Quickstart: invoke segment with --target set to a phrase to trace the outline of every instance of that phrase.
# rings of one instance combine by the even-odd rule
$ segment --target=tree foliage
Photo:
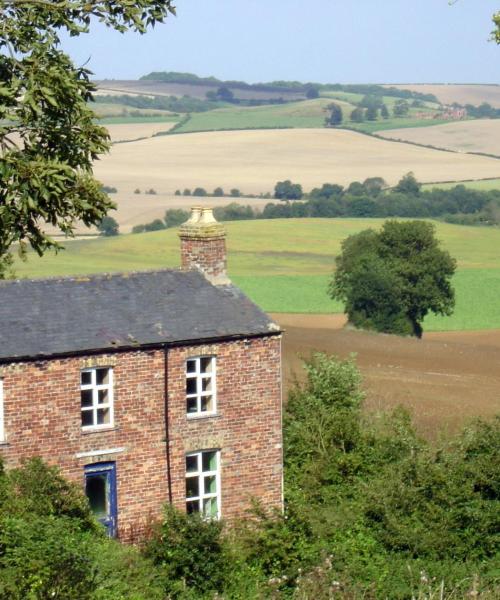
[[[343,119],[343,113],[342,109],[340,105],[336,103],[331,103],[325,108],[329,113],[325,120],[325,124],[328,126],[334,127],[338,126],[342,123]]]
[[[358,327],[396,334],[422,336],[422,321],[430,311],[442,315],[450,315],[454,307],[454,292],[450,282],[455,270],[455,262],[447,251],[442,250],[434,234],[434,225],[421,221],[410,221],[406,222],[386,221],[380,232],[369,229],[347,238],[342,244],[342,254],[336,258],[336,269],[330,287],[330,296],[345,302],[345,310],[351,323]]]
[[[71,60],[60,48],[61,33],[78,36],[89,31],[91,20],[95,19],[120,32],[132,30],[142,33],[174,11],[171,0],[99,1],[63,0],[54,3],[43,0],[0,0],[0,259],[5,256],[16,242],[29,243],[40,255],[48,249],[60,246],[44,232],[49,224],[70,235],[78,219],[88,226],[97,225],[113,205],[92,174],[92,162],[109,147],[109,137],[106,130],[94,122],[95,115],[88,105],[94,90],[88,69],[74,65]]]
[[[276,199],[285,200],[299,200],[302,198],[303,194],[302,186],[299,184],[295,184],[288,180],[284,180],[286,181],[279,182],[275,185],[274,196]]]

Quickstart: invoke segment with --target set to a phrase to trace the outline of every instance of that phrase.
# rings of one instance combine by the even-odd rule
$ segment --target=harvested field
[[[420,433],[434,439],[440,431],[454,432],[466,423],[477,417],[491,418],[500,412],[500,374],[498,368],[500,360],[500,331],[428,333],[420,340],[342,329],[345,320],[342,315],[296,315],[274,314],[274,319],[285,328],[284,343],[284,370],[285,390],[290,386],[294,373],[300,378],[302,372],[300,356],[307,357],[315,350],[325,351],[345,358],[354,352],[363,377],[367,398],[364,406],[370,411],[389,410],[400,404],[411,410]]]
[[[500,155],[500,120],[482,119],[478,120],[462,121],[422,128],[413,128],[395,129],[379,132],[382,137],[413,142],[421,144],[425,144],[448,149],[458,152],[477,152]]]
[[[130,95],[167,96],[173,95],[179,97],[186,95],[194,98],[205,99],[207,91],[215,91],[220,87],[219,83],[211,85],[202,85],[174,83],[150,80],[105,80],[101,81],[97,81],[98,90],[105,94],[113,93],[117,95],[125,94]],[[228,86],[233,92],[236,97],[242,99],[276,99],[283,98],[289,100],[300,99],[304,98],[304,93],[280,92],[274,92],[240,89],[230,86]]]
[[[112,141],[112,142],[129,141],[137,140],[141,138],[149,138],[158,133],[169,131],[175,124],[175,122],[144,122],[140,123],[104,124],[109,133]]]
[[[480,105],[481,103],[486,102],[497,108],[500,108],[500,86],[494,85],[438,84],[391,84],[383,87],[395,87],[399,89],[405,89],[426,94],[434,94],[442,104],[451,104],[455,102],[465,105],[466,104]]]
[[[301,183],[306,191],[327,181],[345,185],[353,181],[379,175],[393,185],[408,171],[413,171],[421,182],[498,177],[500,173],[500,163],[496,159],[443,152],[369,137],[352,131],[323,129],[296,129],[290,130],[228,131],[166,136],[115,146],[112,151],[95,165],[96,176],[105,183],[128,193],[138,187],[172,191],[178,188],[201,186],[211,190],[220,185],[227,189],[236,187],[248,193],[256,193],[272,191],[277,180],[290,179]]]

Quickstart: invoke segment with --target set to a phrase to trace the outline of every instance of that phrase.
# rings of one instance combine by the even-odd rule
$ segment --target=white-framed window
[[[201,513],[204,517],[209,518],[219,519],[221,514],[220,505],[220,450],[206,450],[192,453],[186,454],[186,510],[188,514],[197,513]]]
[[[4,414],[4,407],[3,384],[3,379],[0,378],[0,442],[5,441],[5,435]]]
[[[206,357],[200,357],[188,358],[186,362],[186,412],[188,417],[209,415],[216,413],[216,358],[212,356]]]
[[[86,429],[105,428],[113,425],[113,369],[105,367],[93,368],[81,370],[81,417],[82,429]]]

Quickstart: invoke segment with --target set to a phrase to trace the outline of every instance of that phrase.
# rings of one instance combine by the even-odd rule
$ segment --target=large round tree
[[[432,224],[424,221],[387,221],[379,232],[369,229],[347,238],[342,244],[342,254],[336,258],[336,269],[329,288],[331,297],[343,301],[349,322],[357,327],[382,332],[421,337],[423,320],[429,312],[444,315],[451,315],[455,302],[451,280],[457,265],[449,253],[441,248]]]

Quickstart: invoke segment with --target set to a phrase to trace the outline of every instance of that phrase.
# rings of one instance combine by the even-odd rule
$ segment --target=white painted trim
[[[75,454],[75,458],[85,458],[97,456],[102,455],[106,455],[110,454],[119,453],[126,451],[126,447],[121,447],[119,448],[115,448],[99,450],[92,451],[79,453]]]

